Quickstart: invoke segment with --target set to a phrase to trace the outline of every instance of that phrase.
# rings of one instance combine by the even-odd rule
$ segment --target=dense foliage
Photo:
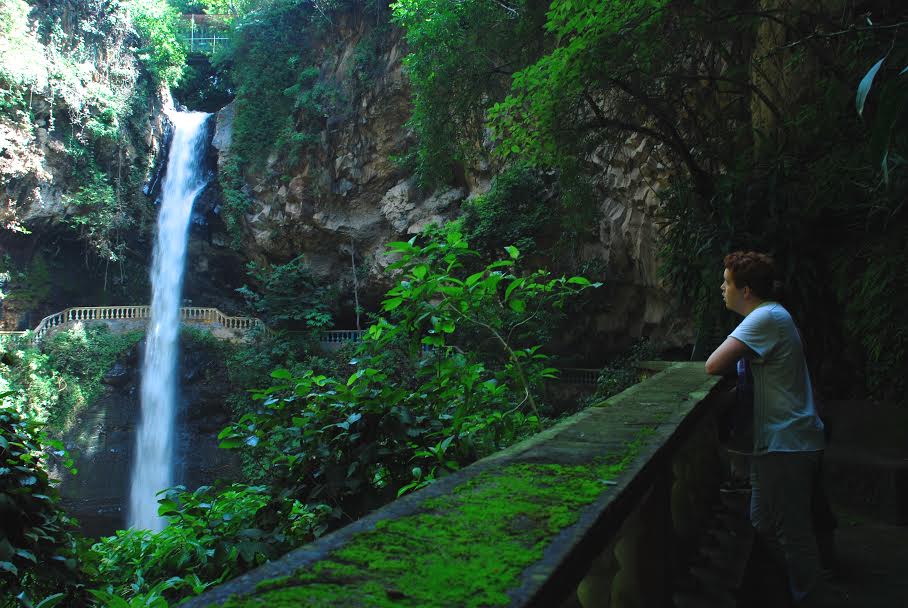
[[[316,282],[301,255],[284,264],[260,265],[253,261],[247,265],[248,272],[257,287],[253,289],[245,285],[237,290],[244,296],[251,308],[273,328],[285,327],[289,324],[312,330],[322,329],[331,325],[331,318],[328,307],[329,289],[325,286],[321,286]]]
[[[103,585],[89,592],[104,606],[115,606],[129,598],[132,606],[167,605],[168,601],[200,593],[206,589],[310,540],[323,529],[324,507],[308,507],[296,501],[279,503],[280,512],[275,511],[276,504],[266,487],[234,484],[220,488],[203,486],[191,492],[182,487],[168,489],[161,497],[159,512],[168,520],[168,526],[159,533],[133,529],[118,531],[115,536],[103,538],[83,555],[83,569]]]
[[[58,457],[66,458],[61,443],[46,439],[31,412],[16,403],[15,393],[0,391],[0,507],[3,516],[0,520],[0,605],[8,606],[15,596],[25,601],[48,598],[47,608],[62,600],[64,592],[77,583],[76,540],[73,534],[74,522],[59,508],[56,487],[48,475],[45,450],[51,448]]]
[[[12,345],[8,343],[0,345],[0,391],[12,391],[7,398],[23,407],[27,407],[32,415],[59,431],[72,423],[79,411],[99,396],[102,388],[102,378],[118,358],[135,345],[142,338],[142,332],[138,331],[125,334],[115,334],[103,325],[86,327],[78,327],[57,333],[41,348],[36,348],[22,339],[20,344]]]
[[[906,328],[904,316],[896,312],[908,296],[901,269],[905,259],[903,151],[904,42],[889,33],[904,27],[905,18],[882,3],[863,2],[837,13],[787,6],[760,12],[752,2],[633,0],[588,5],[567,0],[548,2],[544,25],[546,43],[514,66],[508,92],[495,96],[485,78],[471,85],[460,78],[490,42],[471,43],[476,28],[501,22],[503,14],[477,23],[456,18],[464,3],[442,7],[433,0],[411,0],[395,3],[396,18],[407,30],[415,107],[430,107],[439,119],[459,126],[468,122],[451,120],[472,99],[471,115],[493,134],[466,142],[469,133],[414,120],[422,157],[441,157],[436,167],[461,158],[448,144],[477,148],[491,143],[500,159],[589,173],[591,156],[608,157],[632,137],[657,143],[658,161],[671,169],[673,186],[660,192],[663,270],[684,306],[694,306],[702,334],[718,333],[717,326],[733,323],[714,294],[723,254],[738,248],[759,248],[777,255],[789,291],[786,302],[803,325],[811,360],[822,383],[843,395],[866,389],[900,399]],[[859,81],[883,56],[876,87],[865,87],[860,116],[853,105]],[[512,3],[508,18],[531,28],[535,14]],[[444,85],[460,81],[465,89],[446,96]],[[443,62],[428,41],[437,39],[445,50]],[[436,20],[446,22],[447,31],[439,31]]]
[[[28,232],[20,206],[24,201],[41,206],[63,205],[56,213],[85,245],[85,266],[103,275],[104,290],[111,285],[107,272],[112,265],[118,265],[122,285],[128,247],[145,218],[141,187],[150,161],[144,136],[148,123],[149,105],[161,89],[179,81],[186,57],[177,31],[178,13],[163,0],[32,2],[4,0],[0,4],[0,114],[8,160],[0,165],[0,188],[8,198],[0,208],[0,230]],[[61,202],[54,191],[41,185],[52,177],[68,184]]]
[[[443,0],[399,0],[393,4],[394,22],[405,28],[409,52],[405,63],[414,93],[410,124],[420,136],[420,144],[416,149],[414,167],[422,183],[430,186],[449,181],[454,174],[455,164],[487,155],[482,145],[486,109],[490,101],[500,99],[508,89],[511,75],[541,52],[543,40],[539,30],[544,19],[545,3],[531,0],[504,3],[473,0],[454,2]]]
[[[295,373],[280,368],[273,373],[274,385],[258,392],[259,406],[221,434],[223,448],[243,448],[258,466],[265,481],[304,501],[323,501],[338,508],[337,516],[357,517],[401,492],[425,485],[436,478],[497,450],[538,429],[544,408],[538,401],[542,382],[555,374],[537,343],[540,329],[567,298],[592,285],[584,277],[554,278],[544,271],[515,272],[521,256],[515,247],[507,247],[508,258],[482,266],[475,272],[467,268],[470,259],[478,256],[455,230],[450,230],[421,246],[412,240],[388,245],[399,260],[390,268],[401,272],[399,284],[387,293],[382,315],[370,327],[353,358],[350,377],[331,377],[311,369]]]
[[[313,142],[336,99],[337,90],[318,79],[317,56],[314,42],[332,25],[318,3],[303,3],[287,0],[259,4],[258,9],[240,18],[232,32],[231,44],[213,58],[214,65],[235,84],[236,114],[231,154],[241,165],[261,168],[271,153],[296,156]]]

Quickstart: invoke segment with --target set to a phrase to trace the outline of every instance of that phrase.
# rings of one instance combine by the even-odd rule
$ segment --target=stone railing
[[[362,340],[362,335],[366,332],[361,330],[329,330],[323,332],[319,337],[320,346],[325,350],[330,351],[338,350],[344,344],[350,342],[358,342]]]
[[[147,322],[151,315],[151,307],[147,305],[131,305],[129,306],[80,307],[68,308],[60,312],[49,315],[41,320],[32,332],[34,341],[39,342],[55,330],[78,322]],[[264,331],[268,331],[260,319],[249,317],[238,317],[228,316],[216,308],[208,307],[180,307],[180,321],[189,323],[218,325],[225,329],[235,331],[248,331],[255,327],[262,327]],[[4,335],[20,336],[28,332],[0,332],[0,338]]]
[[[524,441],[439,480],[424,489],[397,500],[347,526],[183,604],[187,608],[273,606],[410,606],[459,607],[469,605],[522,607],[655,608],[673,605],[673,592],[686,584],[720,484],[715,420],[719,379],[708,377],[699,363],[669,363],[643,382]]]

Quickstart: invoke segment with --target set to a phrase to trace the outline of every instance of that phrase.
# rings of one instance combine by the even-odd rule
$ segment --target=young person
[[[770,549],[787,568],[791,595],[796,603],[804,602],[819,581],[820,567],[812,524],[812,497],[825,444],[823,427],[813,400],[813,392],[799,332],[787,310],[771,298],[775,267],[771,257],[762,253],[738,251],[725,257],[721,290],[726,307],[745,318],[706,361],[706,373],[719,375],[734,371],[738,360],[744,358],[749,361],[754,381],[754,441],[751,468],[751,522]]]

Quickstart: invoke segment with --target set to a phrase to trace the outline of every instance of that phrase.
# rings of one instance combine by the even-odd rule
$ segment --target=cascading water
[[[157,226],[157,235],[153,255],[151,277],[152,292],[151,315],[148,326],[141,384],[141,421],[137,434],[130,494],[129,527],[160,531],[164,526],[164,520],[157,515],[156,493],[172,485],[172,466],[176,392],[176,366],[180,320],[179,315],[189,220],[193,202],[205,185],[201,162],[205,152],[205,124],[209,114],[198,112],[170,112],[170,117],[174,127]]]

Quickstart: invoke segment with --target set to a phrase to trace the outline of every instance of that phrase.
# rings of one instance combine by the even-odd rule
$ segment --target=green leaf
[[[487,265],[487,270],[492,270],[503,267],[513,266],[514,262],[511,260],[501,260],[494,262],[488,266]]]
[[[389,311],[394,310],[402,304],[403,300],[402,298],[391,298],[383,302],[383,311]]]
[[[0,561],[0,570],[7,571],[14,575],[18,575],[18,570],[16,566],[12,563],[7,561]]]
[[[571,277],[566,281],[570,284],[573,284],[585,286],[590,286],[591,282],[587,279],[579,276]]]
[[[508,302],[511,309],[518,313],[523,313],[526,309],[526,305],[525,301],[518,299],[513,299]]]
[[[428,266],[424,264],[419,264],[421,265],[415,266],[412,270],[412,274],[416,279],[421,280],[425,277],[428,271]]]
[[[159,501],[158,511],[158,515],[161,516],[179,513],[179,508],[175,501],[168,499]]]
[[[862,116],[865,103],[876,75],[886,58],[886,55],[875,64],[874,64],[862,79],[858,87],[855,100],[857,112],[860,116]]]
[[[277,379],[291,379],[292,375],[289,370],[285,369],[276,369],[271,372],[271,377]]]
[[[235,449],[240,447],[244,444],[240,437],[232,437],[230,438],[221,440],[218,445],[220,449]]]
[[[520,253],[519,251],[516,247],[512,246],[506,246],[505,249],[511,258],[511,259],[515,260],[520,257]]]
[[[34,554],[24,549],[18,548],[15,552],[18,556],[23,558],[33,563],[37,564],[37,560]]]
[[[411,251],[415,248],[411,242],[405,242],[397,241],[395,242],[391,242],[386,245],[387,249],[394,251],[398,251],[403,252]]]
[[[473,285],[480,280],[485,273],[485,271],[481,271],[471,275],[466,279],[465,284],[468,287]]]
[[[506,288],[505,295],[505,301],[507,301],[514,290],[524,284],[524,278],[517,278],[509,284],[510,285]]]
[[[37,604],[36,603],[35,608],[52,608],[60,603],[67,596],[63,593],[57,593],[46,597]]]

